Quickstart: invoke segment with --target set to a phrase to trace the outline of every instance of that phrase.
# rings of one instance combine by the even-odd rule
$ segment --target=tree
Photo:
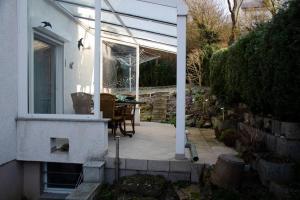
[[[229,40],[229,44],[232,44],[235,40],[236,42],[237,36],[238,24],[239,12],[241,7],[244,0],[227,0],[227,2],[231,18],[232,25],[231,28],[231,34]]]
[[[228,38],[230,31],[230,23],[228,22],[228,18],[219,0],[187,0],[189,8],[189,17],[187,27],[187,48],[188,52],[187,67],[187,78],[190,84],[201,86],[206,85],[204,86],[209,86],[209,76],[210,72],[209,65],[209,61],[211,56],[215,50],[221,47],[227,46],[228,42]]]
[[[195,49],[190,53],[188,54],[187,65],[187,73],[188,79],[191,85],[194,83],[201,87],[202,86],[203,76],[203,65],[202,67],[203,60],[205,56],[205,52],[200,49]]]
[[[187,36],[188,46],[188,52],[191,52],[193,49],[202,48],[208,44],[221,43],[226,43],[228,36],[228,28],[227,17],[221,5],[216,2],[218,1],[212,0],[209,1],[205,0],[187,0],[189,8],[189,18],[187,28],[188,38]]]

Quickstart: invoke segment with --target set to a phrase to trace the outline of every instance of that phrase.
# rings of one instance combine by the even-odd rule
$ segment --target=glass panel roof
[[[169,0],[163,5],[154,2],[159,0],[102,0],[102,10],[101,15],[102,27],[102,34],[106,37],[116,37],[120,40],[120,38],[125,38],[127,43],[129,39],[133,43],[137,43],[140,45],[148,45],[148,47],[169,51],[176,52],[177,40],[177,8],[171,5],[176,0]],[[94,0],[54,0],[55,3],[62,7],[64,11],[72,15],[76,19],[80,21],[84,26],[93,30],[95,27],[94,22],[95,18],[94,9]]]
[[[176,24],[177,18],[177,9],[175,8],[160,5],[138,0],[110,0],[109,2],[112,6],[117,12],[125,13],[129,13],[129,14],[143,17],[150,18]],[[110,8],[107,4],[107,0],[103,0],[102,6],[105,10],[106,9],[110,10]]]

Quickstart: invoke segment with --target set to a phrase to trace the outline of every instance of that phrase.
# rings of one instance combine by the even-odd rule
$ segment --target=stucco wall
[[[0,101],[0,165],[10,161],[16,159],[16,124],[15,119],[17,115],[17,16],[17,11],[16,0],[0,0],[0,39],[1,43],[0,48],[0,90],[1,94]]]
[[[19,200],[21,199],[23,188],[22,190],[23,184],[23,166],[21,162],[13,161],[10,162],[2,165],[0,165],[0,200]],[[4,0],[7,1],[11,1],[9,0]]]
[[[46,21],[50,22],[53,28],[47,28],[48,31],[57,35],[64,39],[64,64],[63,68],[64,78],[63,82],[64,98],[64,113],[69,114],[74,113],[72,101],[71,97],[71,93],[78,92],[82,92],[93,93],[93,86],[94,46],[94,35],[88,32],[79,25],[72,19],[54,6],[46,0],[28,0],[29,14],[29,25],[30,35],[33,35],[33,28],[42,26],[41,22]],[[79,51],[77,46],[79,38],[84,38],[83,42],[85,47]],[[29,42],[29,49],[30,47],[32,42]],[[72,67],[69,66],[73,63]]]
[[[40,195],[41,191],[41,167],[39,162],[25,162],[23,163],[24,169],[24,176],[23,181],[24,179],[23,192],[25,197],[31,200],[39,200]]]
[[[17,159],[24,161],[58,162],[69,163],[79,163],[81,164],[89,160],[98,159],[98,160],[107,152],[108,146],[108,137],[107,122],[97,121],[67,120],[50,120],[19,119],[17,123],[18,131],[17,144]],[[69,140],[69,153],[55,152],[51,153],[51,138],[65,138]]]

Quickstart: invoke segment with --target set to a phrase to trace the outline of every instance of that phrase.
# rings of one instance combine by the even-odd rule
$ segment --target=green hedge
[[[254,113],[271,114],[276,118],[283,120],[296,121],[300,121],[300,0],[295,0],[290,2],[287,8],[282,10],[273,18],[271,22],[261,25],[228,48],[219,51],[214,54],[210,61],[210,81],[212,90],[224,103],[229,105],[241,102],[245,102]]]

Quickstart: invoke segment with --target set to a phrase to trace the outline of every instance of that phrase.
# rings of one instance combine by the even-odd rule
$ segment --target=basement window
[[[44,162],[42,171],[44,192],[55,193],[69,193],[73,191],[78,185],[82,183],[83,178],[82,171],[82,166],[81,164],[77,164],[55,163],[45,163]]]
[[[69,151],[69,139],[65,138],[51,138],[50,141],[50,149],[51,153],[58,152],[68,153]]]

